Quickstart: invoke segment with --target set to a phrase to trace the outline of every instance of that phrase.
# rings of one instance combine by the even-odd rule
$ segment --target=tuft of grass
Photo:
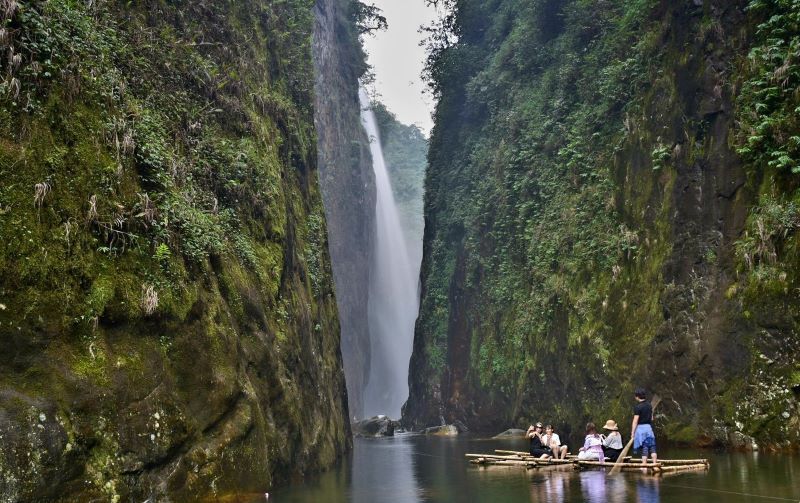
[[[34,189],[34,207],[41,208],[47,195],[51,192],[51,187],[49,183],[46,182],[36,183]]]
[[[141,305],[142,309],[147,316],[153,315],[158,307],[159,301],[158,293],[152,285],[142,284],[142,294]]]

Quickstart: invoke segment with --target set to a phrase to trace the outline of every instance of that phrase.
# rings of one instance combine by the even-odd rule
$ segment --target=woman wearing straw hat
[[[604,436],[602,446],[605,457],[609,458],[611,462],[616,462],[623,448],[623,444],[621,434],[619,433],[617,424],[614,420],[609,419],[604,426],[603,429],[610,432],[607,436]]]

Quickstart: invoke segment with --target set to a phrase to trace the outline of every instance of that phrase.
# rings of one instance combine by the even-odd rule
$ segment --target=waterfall
[[[376,118],[372,110],[367,92],[362,88],[360,92],[362,122],[369,138],[376,183],[376,235],[370,276],[368,317],[371,347],[370,366],[364,400],[365,413],[367,417],[382,414],[395,418],[400,418],[401,407],[408,397],[408,369],[413,343],[414,327],[418,311],[418,280],[419,268],[413,266],[408,253],[409,247],[402,228],[398,211],[384,159]]]

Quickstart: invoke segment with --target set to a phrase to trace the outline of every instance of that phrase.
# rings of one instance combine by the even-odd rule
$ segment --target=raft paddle
[[[610,470],[609,475],[616,475],[621,471],[623,462],[634,442],[635,432],[632,432],[632,436],[631,438],[620,454],[612,469]],[[661,401],[660,395],[654,394],[651,399],[651,404],[653,415],[657,406]]]

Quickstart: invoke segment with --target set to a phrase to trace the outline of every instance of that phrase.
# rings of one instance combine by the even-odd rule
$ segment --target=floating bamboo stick
[[[470,460],[470,463],[474,464],[485,465],[510,466],[522,466],[526,468],[536,468],[537,464],[532,462],[522,461],[502,460],[482,458],[478,458]]]
[[[574,464],[574,460],[568,459],[558,459],[552,458],[548,460],[536,460],[541,464]]]
[[[529,461],[539,461],[538,459],[530,456],[523,457],[510,455],[506,456],[506,455],[479,454],[471,454],[469,453],[464,455],[467,458],[481,458],[503,460],[509,460],[518,461],[522,460]]]
[[[665,473],[682,471],[703,470],[709,469],[707,464],[700,463],[698,464],[682,465],[678,465],[662,467],[657,471],[660,473]]]
[[[530,456],[529,452],[519,451],[505,450],[497,449],[493,452],[495,452],[499,454],[507,454],[523,456]]]
[[[708,460],[706,459],[676,460],[660,459],[659,458],[658,463],[664,465],[689,465],[702,464],[706,465],[709,464]]]
[[[538,461],[547,461],[540,458],[532,456],[527,452],[521,451],[516,451],[496,449],[495,452],[499,454],[513,455],[524,458],[530,458],[535,459]],[[576,456],[568,455],[565,459],[561,460],[556,460],[556,458],[550,458],[551,461],[570,461],[577,458]]]
[[[650,463],[646,464],[638,463],[621,463],[616,466],[621,466],[624,468],[629,469],[633,468],[637,469],[644,468],[649,469],[660,468],[662,464],[658,463],[654,464]],[[577,464],[581,466],[597,466],[601,467],[610,468],[614,467],[616,465],[614,463],[610,463],[595,461],[577,461]]]

